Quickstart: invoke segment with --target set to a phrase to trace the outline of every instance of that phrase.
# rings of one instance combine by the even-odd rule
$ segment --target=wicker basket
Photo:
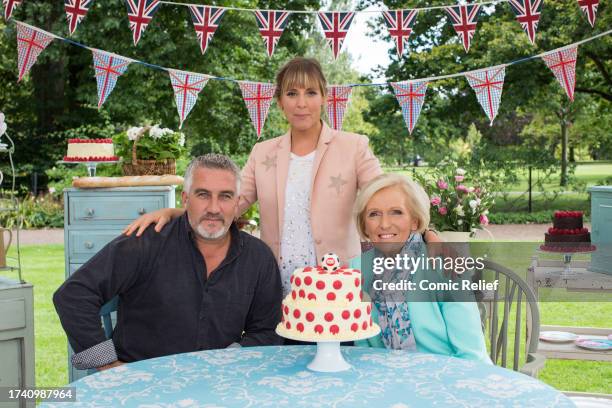
[[[176,162],[174,159],[158,160],[137,160],[137,143],[140,137],[150,130],[150,126],[146,126],[139,132],[134,141],[132,149],[132,159],[131,163],[123,163],[123,174],[126,176],[151,175],[176,175]]]

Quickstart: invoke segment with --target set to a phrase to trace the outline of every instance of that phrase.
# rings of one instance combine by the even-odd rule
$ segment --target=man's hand
[[[109,369],[125,364],[126,363],[118,360],[106,365],[102,366],[97,368],[98,371],[103,371]]]

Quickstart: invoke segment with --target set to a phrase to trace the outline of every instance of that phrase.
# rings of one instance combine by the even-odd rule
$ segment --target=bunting
[[[84,19],[93,0],[65,0],[65,10],[69,27],[69,32],[71,36],[75,31],[79,23]]]
[[[128,66],[132,62],[129,59],[113,54],[98,50],[92,50],[93,56],[93,62],[97,84],[98,98],[98,110],[104,104],[107,98],[113,90],[119,77],[126,71]]]
[[[542,57],[548,68],[552,70],[559,83],[566,92],[570,100],[573,101],[574,97],[575,79],[575,69],[577,58],[577,52],[578,48],[577,45],[561,50],[542,56]]]
[[[206,85],[210,77],[201,74],[169,69],[168,71],[171,83],[174,91],[175,99],[180,120],[179,128],[182,128],[183,123],[196,103],[199,94]]]
[[[244,82],[238,82],[248,111],[258,137],[258,139],[261,135],[266,118],[271,104],[273,100],[276,87],[275,84],[254,82]]]
[[[329,86],[327,89],[327,112],[331,127],[336,130],[341,130],[344,117],[352,91],[352,86]]]
[[[387,11],[383,12],[384,19],[388,27],[389,33],[396,43],[396,48],[398,56],[401,58],[404,48],[407,48],[409,36],[412,34],[412,27],[415,23],[418,10],[395,10],[393,11]]]
[[[290,13],[285,11],[255,10],[254,12],[259,30],[265,44],[268,57],[271,57],[287,23]]]
[[[515,14],[518,21],[525,32],[528,36],[531,43],[535,45],[535,37],[540,17],[543,0],[509,0],[511,8]]]
[[[404,82],[391,83],[394,92],[399,104],[400,104],[405,122],[410,134],[411,134],[420,115],[423,103],[426,95],[426,91],[429,83],[425,81],[414,82],[416,81],[402,81]]]
[[[466,52],[468,52],[471,44],[471,41],[475,33],[477,25],[477,20],[480,9],[480,4],[470,4],[468,5],[462,5],[447,7],[445,9],[452,21],[453,26],[459,37],[459,38],[463,45]]]
[[[501,99],[505,75],[505,66],[495,68],[469,73],[466,74],[466,79],[475,92],[479,102],[489,119],[491,126],[497,114]]]
[[[225,10],[224,8],[205,6],[189,6],[192,20],[197,37],[200,43],[200,47],[202,55],[205,53],[208,45],[211,41],[217,29],[224,14]]]
[[[36,61],[41,52],[53,41],[54,37],[46,33],[21,23],[17,23],[17,37],[18,59],[18,83],[27,74]]]
[[[8,21],[11,17],[14,10],[17,7],[21,4],[23,0],[3,0],[3,4],[5,11],[5,21]]]
[[[318,14],[320,23],[321,23],[326,39],[332,50],[334,60],[338,58],[340,51],[353,19],[355,12],[319,12]]]
[[[159,0],[125,0],[128,12],[128,18],[133,35],[133,39],[134,45],[137,45],[140,40],[142,34],[150,23],[159,6]]]
[[[583,12],[588,20],[591,26],[594,27],[596,16],[597,11],[599,3],[599,0],[577,0],[580,7]]]

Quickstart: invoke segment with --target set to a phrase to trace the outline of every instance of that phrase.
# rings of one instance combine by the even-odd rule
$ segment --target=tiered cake
[[[580,211],[555,211],[553,221],[553,227],[549,228],[545,235],[545,244],[541,249],[550,250],[566,250],[574,248],[578,250],[584,249],[588,250],[591,246],[590,232],[583,225],[583,213]]]
[[[380,329],[371,319],[371,303],[363,301],[361,287],[361,271],[346,267],[340,267],[338,257],[333,254],[328,254],[323,257],[321,265],[316,267],[308,267],[296,269],[291,278],[291,291],[282,302],[282,319],[276,330],[279,335],[296,340],[317,342],[322,341],[346,341],[367,338],[376,335]]]
[[[85,162],[90,161],[115,161],[119,159],[114,153],[114,148],[112,139],[69,139],[68,142],[67,155],[64,157],[64,161]]]

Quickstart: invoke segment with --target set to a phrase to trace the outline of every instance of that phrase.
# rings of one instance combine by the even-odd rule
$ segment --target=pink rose
[[[489,224],[489,220],[487,216],[485,214],[481,214],[480,217],[480,224],[485,226]]]
[[[436,196],[436,197],[431,198],[431,200],[430,201],[433,206],[438,206],[441,202],[441,198]]]
[[[456,188],[457,191],[464,193],[468,193],[469,190],[465,185],[459,184]]]
[[[440,178],[437,182],[437,185],[439,189],[444,190],[448,188],[448,183],[441,179]]]
[[[440,207],[438,210],[439,214],[444,215],[446,215],[448,211],[446,207]]]
[[[455,181],[460,182],[462,182],[464,180],[464,176],[462,175],[457,175],[453,178],[455,178]]]

